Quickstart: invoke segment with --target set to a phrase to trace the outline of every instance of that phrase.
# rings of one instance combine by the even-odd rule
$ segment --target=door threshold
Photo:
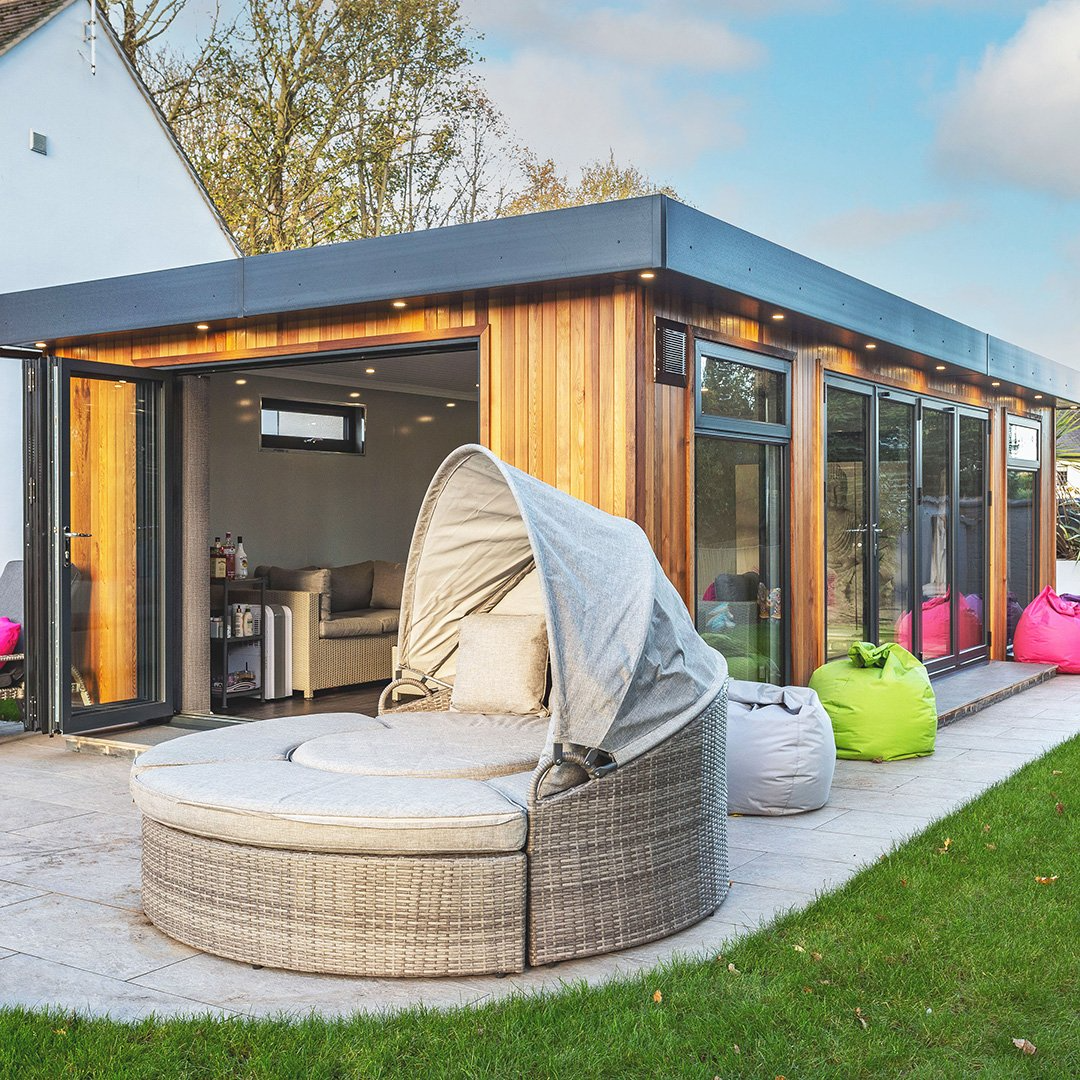
[[[232,725],[230,721],[208,716],[194,716],[178,715],[165,723],[135,727],[91,734],[75,734],[63,736],[67,749],[72,752],[135,759],[138,755],[154,746],[194,732]]]

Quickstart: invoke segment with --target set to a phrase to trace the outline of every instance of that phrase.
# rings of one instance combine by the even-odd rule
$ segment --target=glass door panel
[[[905,622],[910,636],[910,612],[914,594],[913,537],[913,520],[915,485],[915,403],[883,397],[878,398],[877,510],[875,531],[875,555],[878,643],[896,641]]]
[[[786,446],[701,435],[696,438],[696,624],[704,639],[726,657],[733,678],[776,683],[783,681],[785,665],[785,585],[784,509],[785,505],[784,460]]]
[[[829,385],[827,391],[826,484],[826,650],[828,659],[846,655],[851,644],[868,638],[869,555],[870,511],[870,395]]]
[[[923,405],[922,411],[922,440],[920,466],[921,480],[917,516],[917,538],[920,572],[918,598],[920,605],[922,659],[927,662],[953,653],[950,591],[952,547],[951,541],[952,449],[952,415],[943,410]]]
[[[956,603],[957,647],[961,654],[983,646],[986,642],[987,522],[986,491],[987,422],[982,418],[961,413],[958,420],[958,441],[959,445],[957,521],[956,532]]]
[[[1039,473],[1033,470],[1010,468],[1007,472],[1007,584],[1006,615],[1007,645],[1011,646],[1016,627],[1023,610],[1034,599],[1037,581],[1036,568],[1038,545],[1038,525],[1037,496]]]

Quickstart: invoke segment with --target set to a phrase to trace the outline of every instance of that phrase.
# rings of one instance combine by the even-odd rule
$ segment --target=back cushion
[[[270,588],[276,590],[307,592],[321,594],[319,619],[324,621],[332,612],[332,592],[331,573],[329,569],[294,570],[273,566],[269,568],[269,580]]]
[[[381,609],[399,609],[401,605],[405,571],[404,563],[393,563],[377,560],[374,563],[374,577],[370,603],[371,607]]]
[[[16,651],[21,631],[21,625],[5,617],[0,617],[0,656],[10,654]],[[0,668],[4,667],[5,661],[0,660]]]
[[[548,647],[546,621],[543,616],[476,614],[462,619],[459,625],[459,643],[451,709],[465,712],[507,714],[540,714],[546,712],[544,702],[547,686],[548,664]]]
[[[331,608],[335,612],[356,610],[371,607],[374,573],[374,564],[371,560],[330,569],[332,596]]]

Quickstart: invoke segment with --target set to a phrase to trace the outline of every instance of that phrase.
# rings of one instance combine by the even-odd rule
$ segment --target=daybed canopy
[[[438,682],[453,684],[459,621],[470,613],[487,611],[543,614],[547,621],[552,683],[549,701],[553,741],[604,750],[622,764],[651,748],[703,711],[721,690],[728,671],[725,660],[698,637],[681,597],[664,574],[643,531],[634,523],[605,513],[509,466],[483,447],[472,445],[454,450],[434,476],[417,520],[406,570],[399,635],[399,663],[402,669]]]

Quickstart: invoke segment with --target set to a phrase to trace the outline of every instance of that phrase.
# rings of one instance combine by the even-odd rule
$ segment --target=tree
[[[671,187],[658,185],[634,165],[619,165],[612,149],[607,159],[597,159],[586,164],[576,185],[571,185],[566,176],[560,173],[552,158],[542,161],[527,153],[522,166],[526,184],[504,207],[503,214],[507,216],[610,201],[659,193],[679,197]]]

